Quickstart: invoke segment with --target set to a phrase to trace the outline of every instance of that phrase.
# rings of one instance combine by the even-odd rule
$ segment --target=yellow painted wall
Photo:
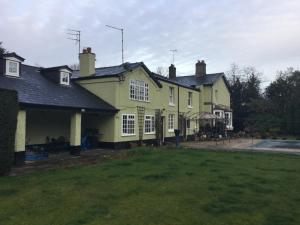
[[[160,81],[163,87],[159,88],[157,85],[141,67],[123,75],[125,80],[120,81],[119,78],[107,78],[79,81],[80,85],[81,85],[93,93],[120,110],[117,114],[111,115],[101,116],[93,119],[93,126],[97,127],[102,134],[99,140],[105,142],[114,142],[133,141],[139,139],[138,126],[138,117],[137,106],[145,107],[145,115],[155,115],[155,110],[159,109],[163,111],[162,115],[165,119],[165,137],[173,137],[175,132],[168,132],[168,114],[175,114],[174,129],[178,128],[178,113],[178,86],[168,82]],[[187,134],[193,134],[196,126],[196,121],[195,119],[199,112],[211,112],[212,105],[203,103],[209,103],[213,100],[214,105],[215,103],[227,105],[230,104],[229,93],[222,79],[219,79],[213,87],[209,86],[200,86],[201,92],[179,86],[180,100],[179,111],[191,120],[191,128]],[[149,102],[139,101],[130,99],[130,80],[142,80],[149,84]],[[122,136],[121,127],[122,129],[122,114],[135,114],[135,134],[128,136]],[[169,87],[174,87],[174,105],[169,105]],[[193,92],[193,108],[188,107],[188,92]],[[155,134],[144,134],[143,137],[144,140],[155,138]],[[214,89],[218,89],[219,94],[218,97],[214,96]]]
[[[94,94],[101,98],[105,101],[114,106],[118,105],[117,104],[117,100],[119,83],[119,78],[117,77],[109,77],[111,78],[92,79],[88,80],[84,80],[78,81],[79,84]]]
[[[213,86],[213,103],[218,105],[222,105],[230,107],[230,93],[223,79],[218,79]]]
[[[174,127],[176,130],[178,119],[177,115],[178,107],[177,109],[178,86],[164,81],[160,81],[163,87],[159,88],[155,82],[151,79],[144,69],[141,67],[125,74],[123,81],[119,81],[119,78],[108,78],[80,81],[79,82],[81,85],[115,107],[120,110],[115,116],[105,116],[104,119],[98,118],[92,120],[98,120],[93,123],[103,134],[99,139],[100,141],[107,142],[114,142],[133,141],[139,139],[138,124],[138,116],[137,107],[140,106],[145,108],[145,115],[155,115],[155,110],[158,109],[164,110],[162,116],[165,116],[165,137],[174,137],[174,132],[168,130],[168,114],[175,114]],[[180,96],[180,112],[184,112],[188,116],[193,117],[195,113],[197,113],[199,109],[199,92],[191,89],[181,87],[179,88]],[[142,80],[149,84],[149,102],[139,101],[130,99],[130,80]],[[135,135],[123,136],[121,131],[122,125],[122,114],[135,114]],[[169,87],[174,87],[174,105],[169,105]],[[188,108],[188,92],[193,92],[193,108]],[[147,134],[143,133],[143,140],[151,139],[155,139],[155,134]],[[194,127],[194,119],[191,122],[191,127]]]

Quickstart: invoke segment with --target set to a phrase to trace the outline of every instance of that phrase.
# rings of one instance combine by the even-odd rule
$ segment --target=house
[[[190,139],[199,129],[199,114],[206,113],[214,114],[218,117],[227,119],[227,129],[232,129],[232,116],[230,108],[230,94],[226,79],[223,73],[219,74],[206,74],[206,64],[202,61],[197,63],[195,75],[181,77],[176,75],[176,69],[174,65],[170,65],[168,78],[151,72],[143,62],[129,63],[109,67],[95,68],[96,55],[92,52],[91,48],[87,48],[79,55],[80,61],[80,71],[73,71],[67,66],[62,66],[47,68],[34,67],[24,64],[24,59],[15,53],[3,54],[0,60],[0,88],[17,90],[20,107],[16,132],[15,151],[16,162],[23,162],[26,149],[41,147],[45,148],[59,143],[61,147],[68,147],[73,154],[77,154],[88,136],[95,146],[99,145],[104,147],[121,148],[126,147],[132,142],[156,143],[174,139],[174,130],[179,128],[184,139]]]

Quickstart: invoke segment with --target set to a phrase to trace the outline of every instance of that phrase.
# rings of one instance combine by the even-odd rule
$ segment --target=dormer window
[[[25,59],[16,54],[17,53],[11,52],[13,53],[8,53],[1,55],[0,60],[0,74],[7,75],[5,76],[19,77],[20,75],[20,70],[21,64]]]
[[[70,83],[70,76],[68,72],[63,72],[63,70],[60,74],[60,84],[65,85],[69,85]]]
[[[8,60],[6,60],[6,75],[11,76],[19,77],[19,67],[20,63],[16,61]]]

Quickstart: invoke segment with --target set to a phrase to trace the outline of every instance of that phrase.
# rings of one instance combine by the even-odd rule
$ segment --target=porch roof
[[[93,94],[74,82],[70,81],[70,85],[61,85],[52,81],[44,76],[40,73],[41,68],[22,64],[20,71],[20,77],[11,77],[0,75],[0,88],[15,90],[18,92],[18,99],[21,105],[35,106],[46,107],[52,107],[76,109],[82,109],[96,111],[117,112],[118,110],[97,96]]]

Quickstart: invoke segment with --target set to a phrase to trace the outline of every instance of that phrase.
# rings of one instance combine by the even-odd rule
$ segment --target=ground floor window
[[[232,113],[230,112],[225,112],[225,120],[226,126],[231,127],[232,125]]]
[[[169,114],[168,117],[168,130],[170,131],[174,131],[174,125],[175,115],[173,114]]]
[[[135,133],[135,115],[133,114],[123,114],[122,117],[122,135],[134,135]]]
[[[190,124],[190,119],[187,119],[186,122],[186,126],[187,130],[190,130],[191,126],[190,128],[191,122]]]
[[[150,134],[155,132],[155,117],[151,115],[146,115],[145,118],[145,132],[146,134]]]

